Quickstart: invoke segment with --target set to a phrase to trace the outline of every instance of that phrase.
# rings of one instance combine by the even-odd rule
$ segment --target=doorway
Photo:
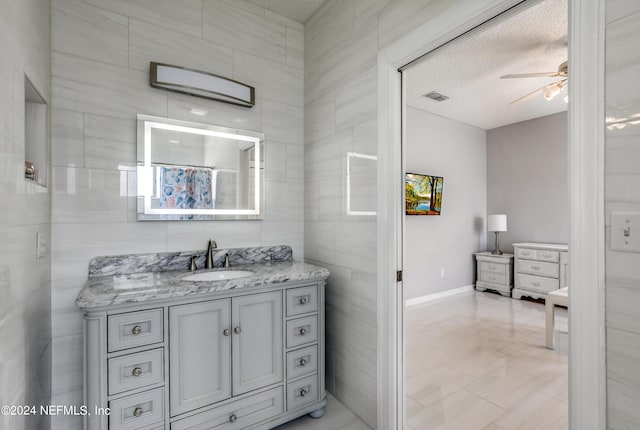
[[[580,357],[580,363],[573,359],[570,381],[571,394],[570,413],[571,428],[591,429],[602,428],[604,417],[603,285],[602,260],[603,256],[602,177],[591,172],[603,172],[602,159],[597,157],[603,149],[602,80],[603,72],[599,66],[602,50],[602,8],[598,1],[580,2],[571,0],[571,25],[569,40],[573,54],[569,61],[571,70],[579,70],[572,82],[572,112],[569,117],[571,227],[569,244],[571,249],[569,278],[581,285],[581,289],[570,297],[570,311],[572,317],[570,357]],[[388,161],[379,167],[378,233],[379,373],[379,428],[402,428],[402,422],[402,372],[402,339],[398,334],[402,329],[403,284],[397,271],[403,268],[401,232],[403,214],[400,207],[403,174],[401,161],[402,119],[400,114],[402,91],[397,69],[521,2],[484,0],[454,5],[439,15],[437,20],[425,25],[380,53],[378,60],[379,94],[379,157]]]

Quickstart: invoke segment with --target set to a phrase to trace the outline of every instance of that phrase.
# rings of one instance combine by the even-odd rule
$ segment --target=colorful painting
[[[405,182],[405,187],[406,215],[440,215],[442,202],[443,181],[443,177],[425,175],[410,173],[406,173]]]

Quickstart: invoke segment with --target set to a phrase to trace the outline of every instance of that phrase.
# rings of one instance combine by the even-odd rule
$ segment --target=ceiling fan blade
[[[524,96],[509,103],[509,105],[513,105],[522,102],[535,96],[541,93],[545,90],[546,86],[545,86],[530,93]]]
[[[532,73],[514,74],[510,74],[499,77],[502,79],[520,78],[541,77],[553,77],[562,76],[557,72],[543,72],[539,73]]]

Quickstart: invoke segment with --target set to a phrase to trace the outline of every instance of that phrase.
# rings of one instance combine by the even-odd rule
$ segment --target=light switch
[[[611,251],[640,252],[640,213],[614,213],[611,214]]]
[[[46,254],[46,240],[44,234],[37,232],[36,239],[36,257],[39,258],[44,258]]]

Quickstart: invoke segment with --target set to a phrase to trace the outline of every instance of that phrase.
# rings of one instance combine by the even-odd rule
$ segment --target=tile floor
[[[405,407],[406,411],[405,430],[566,430],[568,426],[568,367],[567,311],[559,307],[556,313],[556,351],[545,349],[544,304],[523,300],[515,300],[491,293],[471,292],[405,308],[406,394]],[[315,419],[305,416],[276,428],[278,430],[369,430],[368,426],[330,394],[327,409],[323,418]]]

